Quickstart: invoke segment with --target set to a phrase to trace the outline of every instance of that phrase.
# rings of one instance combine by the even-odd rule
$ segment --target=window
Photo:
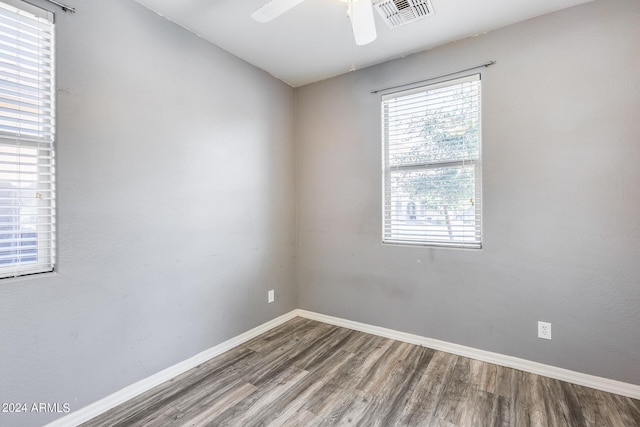
[[[475,75],[459,79],[383,96],[382,101],[383,143],[383,183],[384,189],[383,212],[383,243],[391,243],[476,248],[481,248],[481,186],[480,75]]]
[[[53,66],[54,32],[53,17],[51,13],[26,3],[9,0],[0,1],[0,278],[6,278],[54,270],[55,242],[55,188],[54,165],[54,85]]]

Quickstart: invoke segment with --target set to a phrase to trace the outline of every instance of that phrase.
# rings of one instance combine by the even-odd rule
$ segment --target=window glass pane
[[[386,237],[393,239],[405,239],[417,241],[445,242],[456,241],[478,241],[479,225],[476,220],[475,199],[476,186],[474,169],[475,164],[461,166],[445,167],[430,169],[404,170],[391,172],[390,181],[391,188],[389,202],[389,233]]]
[[[387,108],[387,139],[390,155],[389,161],[391,165],[396,165],[408,163],[443,162],[454,160],[479,158],[479,127],[480,94],[478,88],[479,80],[448,87],[413,94],[389,100]]]

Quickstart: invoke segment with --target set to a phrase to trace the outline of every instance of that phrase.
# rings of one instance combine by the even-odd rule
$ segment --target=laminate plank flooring
[[[301,318],[296,318],[188,371],[85,423],[83,427],[124,426],[341,426],[508,427],[602,426],[623,427],[640,426],[640,401],[438,351]]]

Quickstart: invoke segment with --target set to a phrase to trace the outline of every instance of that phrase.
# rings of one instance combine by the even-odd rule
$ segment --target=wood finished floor
[[[88,422],[82,426],[331,426],[335,425],[452,427],[457,426],[618,426],[623,427],[640,426],[640,401],[454,355],[301,318],[296,318],[175,378]]]

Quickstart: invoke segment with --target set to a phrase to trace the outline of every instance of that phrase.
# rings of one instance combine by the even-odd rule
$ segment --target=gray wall
[[[202,40],[130,0],[88,1],[66,0],[79,10],[74,15],[57,12],[58,131],[57,135],[59,263],[57,275],[0,282],[0,402],[68,402],[75,410],[297,307],[294,279],[295,223],[293,134],[294,130],[294,90],[257,69]],[[61,414],[0,415],[0,425],[39,425]],[[276,303],[266,304],[267,289],[276,289]]]
[[[640,128],[640,2],[633,0],[600,0],[450,45],[301,88],[297,91],[298,275],[301,308],[390,328],[640,385]],[[494,59],[498,64],[483,71],[483,117],[484,249],[468,250],[381,246],[381,165],[379,96],[369,94],[370,90],[462,69]],[[553,323],[553,341],[536,339],[538,319]]]

